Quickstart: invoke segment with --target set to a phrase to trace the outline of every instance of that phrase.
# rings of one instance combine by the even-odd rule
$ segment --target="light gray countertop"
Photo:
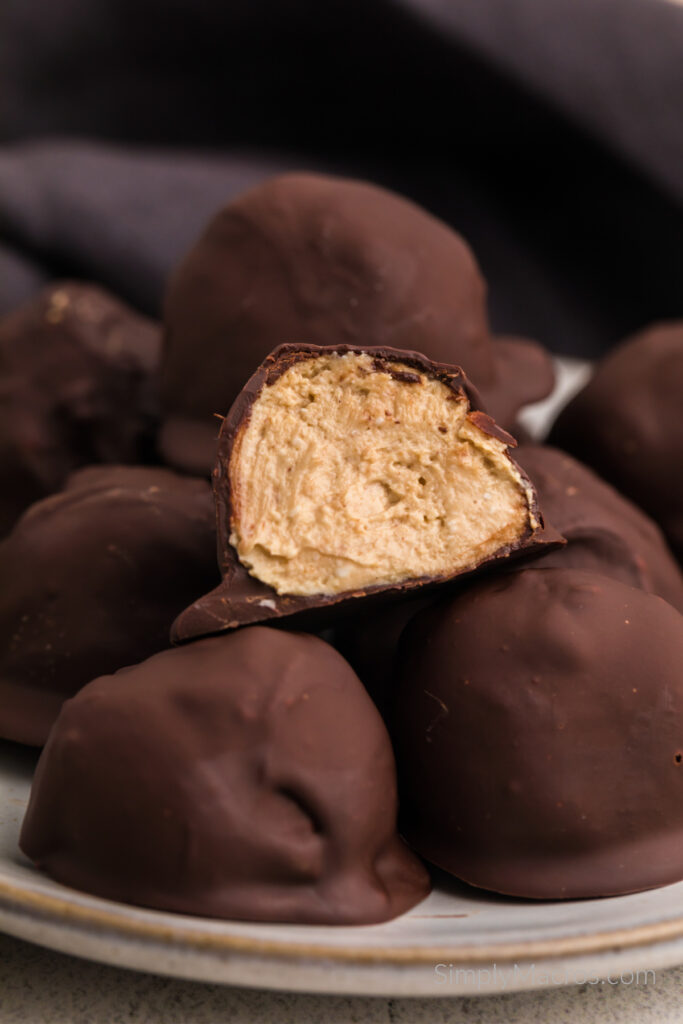
[[[560,1024],[680,1024],[683,1020],[683,967],[656,972],[656,980],[645,985],[601,984],[494,996],[433,999],[399,999],[314,996],[274,993],[177,980],[105,966],[63,955],[0,934],[0,1024],[218,1024],[225,1021],[234,1024],[461,1024]]]

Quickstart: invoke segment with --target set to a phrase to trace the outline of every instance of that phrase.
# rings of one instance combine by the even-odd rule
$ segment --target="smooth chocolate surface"
[[[649,513],[661,527],[677,556],[683,561],[683,321],[656,325],[623,342],[603,359],[589,383],[561,413],[549,436],[552,442],[576,455]]]
[[[592,470],[564,452],[549,445],[520,445],[514,455],[533,481],[543,513],[567,541],[566,547],[543,554],[536,564],[543,567],[580,568],[601,573],[663,598],[683,613],[683,575],[659,528],[643,511],[595,474]]]
[[[484,581],[413,619],[400,640],[401,673],[394,713],[393,734],[399,771],[402,830],[415,851],[472,885],[516,896],[549,899],[618,895],[683,880],[683,675],[683,617],[665,601],[607,577],[578,569],[528,569]]]
[[[416,573],[396,583],[379,583],[331,593],[303,594],[280,592],[256,577],[240,559],[234,545],[237,511],[248,520],[283,518],[288,508],[299,506],[303,500],[311,502],[313,522],[325,517],[314,505],[318,501],[322,510],[329,488],[302,484],[294,499],[287,493],[288,468],[278,471],[279,490],[273,504],[258,510],[242,509],[243,489],[234,490],[233,460],[252,422],[255,405],[268,388],[276,384],[294,366],[331,357],[330,350],[315,346],[285,345],[270,354],[242,391],[221,427],[218,461],[214,474],[220,564],[224,582],[213,592],[195,602],[174,622],[173,639],[177,642],[262,621],[294,618],[323,625],[330,621],[329,609],[339,610],[362,598],[420,591],[495,560],[530,551],[534,545],[548,544],[531,484],[509,456],[508,445],[515,445],[514,439],[477,408],[477,395],[460,368],[430,362],[420,354],[385,348],[357,348],[344,345],[333,351],[339,357],[361,357],[369,366],[366,379],[369,392],[373,373],[398,382],[402,388],[421,390],[427,382],[440,382],[454,409],[468,408],[465,424],[482,445],[489,439],[498,446],[495,455],[515,481],[515,496],[519,503],[519,526],[503,523],[511,538],[497,547],[489,543],[489,554],[482,554],[482,544],[473,545],[468,562],[456,571],[426,576]],[[490,484],[487,476],[472,506],[472,518],[477,525],[495,500],[495,480]],[[368,548],[363,518],[357,521],[359,549],[365,549],[372,562],[377,552]],[[401,496],[391,491],[395,519],[389,521],[390,541],[396,534]],[[426,485],[428,473],[445,476],[438,464],[425,468],[419,482]],[[396,442],[398,462],[406,458],[400,424]],[[439,439],[449,438],[452,424],[438,423]],[[375,445],[369,453],[352,454],[356,463],[372,457]],[[460,442],[453,434],[453,442],[443,442],[457,452]],[[394,430],[397,423],[386,414],[387,429]],[[421,463],[411,459],[415,477],[421,470]],[[288,398],[293,414],[299,414],[299,405]],[[420,551],[414,550],[415,565],[419,567]],[[262,439],[261,445],[270,451],[269,443]],[[301,458],[309,459],[308,447]],[[351,515],[344,523],[356,522]],[[475,486],[467,476],[467,487]],[[379,418],[385,424],[385,410]]]
[[[0,737],[35,745],[43,744],[63,701],[95,677],[137,661],[166,647],[172,619],[194,595],[200,594],[217,579],[213,503],[207,482],[187,478],[165,469],[138,467],[93,467],[71,475],[63,492],[30,506],[0,546]]]
[[[384,921],[407,910],[429,893],[429,878],[423,866],[398,837],[395,765],[390,740],[380,716],[351,668],[333,648],[314,637],[257,627],[158,654],[141,664],[92,682],[65,705],[39,763],[21,835],[21,849],[51,876],[68,885],[112,899],[160,909],[213,917],[323,924],[357,924]]]
[[[46,288],[33,300],[0,321],[0,536],[8,530],[29,504],[59,489],[68,474],[81,466],[96,463],[136,463],[150,460],[158,411],[156,378],[161,342],[158,325],[138,315],[99,287],[64,281]]]
[[[461,365],[485,397],[486,408],[505,428],[510,428],[521,405],[544,397],[552,389],[553,373],[549,358],[541,346],[514,338],[491,342],[485,304],[485,284],[469,247],[455,231],[406,199],[368,183],[310,174],[290,174],[276,177],[242,195],[217,214],[171,278],[165,301],[165,348],[162,372],[163,427],[160,441],[166,458],[184,470],[209,472],[215,462],[216,415],[224,415],[248,378],[270,351],[283,342],[323,345],[374,345],[420,351],[436,361]]]

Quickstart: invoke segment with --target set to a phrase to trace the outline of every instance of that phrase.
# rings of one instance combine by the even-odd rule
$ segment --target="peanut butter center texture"
[[[229,472],[233,503],[230,541],[248,572],[283,595],[333,595],[360,588],[399,583],[411,578],[447,576],[475,564],[521,536],[528,525],[537,525],[529,509],[528,485],[507,455],[507,446],[466,419],[470,404],[447,386],[408,365],[392,364],[392,373],[376,365],[368,353],[328,353],[295,364],[259,394],[233,449]]]

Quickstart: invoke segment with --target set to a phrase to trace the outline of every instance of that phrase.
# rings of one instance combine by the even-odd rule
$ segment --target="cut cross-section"
[[[485,559],[518,539],[529,523],[528,485],[507,454],[507,442],[483,430],[469,417],[470,407],[466,392],[455,393],[445,382],[402,362],[386,363],[365,352],[328,352],[294,364],[259,394],[233,448],[229,469],[233,505],[230,541],[248,572],[283,595],[332,595],[359,588],[399,583],[413,577],[451,576]]]
[[[386,593],[402,593],[440,584],[518,551],[558,541],[544,533],[532,484],[508,452],[515,441],[478,407],[478,395],[459,368],[431,362],[419,353],[383,348],[283,345],[272,353],[246,385],[222,425],[214,474],[222,585],[187,609],[174,624],[173,637],[178,641],[266,620],[294,616],[322,624],[332,620],[325,608]]]

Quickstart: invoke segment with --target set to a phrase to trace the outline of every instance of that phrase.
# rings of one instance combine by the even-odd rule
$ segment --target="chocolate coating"
[[[0,321],[0,534],[5,533],[29,504],[59,489],[68,474],[81,466],[96,463],[134,463],[149,460],[157,415],[156,374],[160,350],[160,331],[154,323],[133,312],[102,289],[89,285],[65,282],[48,287],[33,300]]]
[[[56,880],[104,897],[166,910],[217,917],[327,924],[356,924],[383,921],[404,912],[428,894],[428,873],[397,836],[395,764],[387,731],[357,677],[336,651],[317,638],[257,627],[158,654],[141,664],[92,682],[64,707],[40,760],[21,835],[21,849]]]
[[[313,358],[326,351],[317,345],[283,345],[270,354],[242,390],[221,426],[217,464],[214,473],[214,492],[216,501],[219,559],[223,580],[217,589],[196,601],[179,616],[172,627],[172,640],[177,642],[257,623],[281,619],[311,628],[319,628],[331,623],[330,608],[337,613],[360,599],[372,598],[381,600],[388,595],[407,595],[447,581],[445,577],[433,578],[417,577],[398,584],[385,584],[331,595],[319,594],[308,596],[281,594],[256,578],[242,565],[230,540],[234,510],[229,471],[233,448],[249,421],[252,406],[263,390],[275,381],[297,362]],[[407,365],[440,381],[459,397],[466,396],[472,410],[467,416],[480,430],[513,447],[517,443],[487,415],[477,409],[478,395],[460,368],[432,362],[420,354],[387,348],[367,348],[340,346],[334,351],[341,355],[349,353],[371,354],[380,372],[392,373],[392,363]],[[496,559],[506,559],[513,555],[525,555],[559,541],[555,531],[545,533],[532,486],[522,473],[527,486],[528,526],[516,542],[501,549],[492,557],[473,562],[465,571],[472,571]]]
[[[549,446],[539,445],[522,445],[515,451],[516,458],[533,481],[543,513],[567,541],[566,547],[548,552],[536,564],[545,567],[578,568],[598,572],[663,598],[683,613],[683,575],[656,524],[641,510],[588,468],[567,454]]]
[[[167,469],[98,467],[79,471],[69,478],[65,490],[30,507],[0,546],[0,736],[33,745],[43,744],[63,701],[95,677],[134,662],[166,647],[173,617],[194,595],[201,593],[217,579],[213,507],[209,484],[180,476]]]
[[[606,356],[587,385],[561,413],[551,432],[552,442],[576,455],[649,513],[662,528],[673,550],[683,561],[683,375],[683,321],[656,325],[621,344]]]
[[[278,344],[298,342],[330,346],[375,345],[419,351],[436,361],[461,365],[485,397],[487,409],[507,429],[520,406],[549,394],[554,379],[550,359],[539,345],[511,338],[491,344],[485,306],[485,284],[469,247],[456,232],[408,200],[367,183],[309,174],[291,174],[273,178],[230,203],[216,215],[171,278],[165,301],[166,341],[162,372],[162,400],[165,422],[160,440],[166,459],[190,471],[210,470],[215,461],[216,414],[224,414],[256,367]]]
[[[393,728],[400,783],[402,830],[417,852],[470,884],[517,896],[550,899],[617,895],[683,880],[683,617],[665,601],[609,578],[579,569],[530,569],[493,578],[414,618],[403,635],[400,650],[402,667]]]

